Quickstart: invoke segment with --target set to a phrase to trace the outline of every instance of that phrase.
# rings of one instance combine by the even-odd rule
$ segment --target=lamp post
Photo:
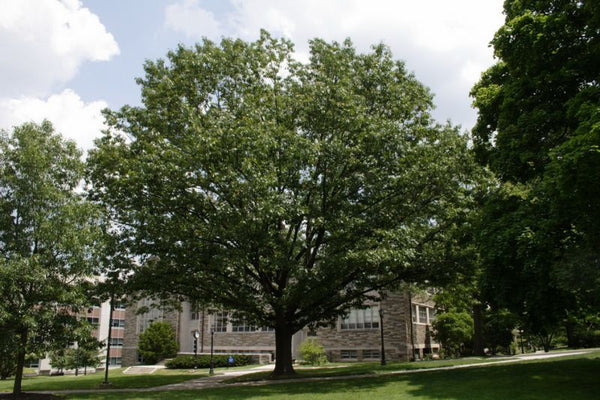
[[[382,366],[386,365],[385,352],[384,341],[383,320],[384,312],[382,308],[380,306],[379,310],[380,322],[381,346],[381,364]]]
[[[112,323],[113,323],[112,319],[114,308],[114,295],[111,295],[110,299],[109,310],[109,319],[108,330],[107,345],[105,365],[105,369],[104,380],[102,384],[107,386],[110,385],[108,378],[108,375],[110,363],[110,355],[112,335]]]
[[[194,330],[193,332],[194,342],[194,368],[197,369],[197,364],[198,366],[197,359],[198,339],[200,337],[200,333],[198,330]]]
[[[213,345],[214,341],[214,328],[211,328],[211,347],[210,352],[211,350],[210,357],[210,364],[209,375],[213,375],[214,374],[213,359],[213,355],[214,349]]]

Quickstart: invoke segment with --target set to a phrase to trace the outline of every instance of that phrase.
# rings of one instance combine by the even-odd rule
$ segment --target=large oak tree
[[[327,323],[402,280],[422,282],[448,266],[444,257],[451,236],[469,208],[472,167],[465,139],[455,127],[435,125],[430,116],[432,96],[382,44],[360,55],[348,40],[342,44],[311,40],[309,61],[303,64],[295,60],[292,44],[263,32],[257,42],[223,39],[219,45],[207,40],[191,48],[180,47],[169,53],[166,60],[147,61],[141,84],[143,105],[106,112],[109,129],[89,157],[94,195],[111,209],[124,245],[138,258],[133,280],[148,292],[176,295],[236,311],[251,323],[276,329],[276,374],[292,373],[291,336],[304,326]]]

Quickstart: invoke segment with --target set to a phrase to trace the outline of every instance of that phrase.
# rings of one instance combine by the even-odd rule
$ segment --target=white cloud
[[[165,10],[165,25],[174,31],[182,33],[190,37],[200,38],[204,36],[209,37],[217,37],[221,31],[221,25],[212,12],[204,9],[200,6],[197,0],[185,0],[182,2],[168,5]]]
[[[44,100],[34,97],[23,97],[16,99],[0,98],[0,128],[9,130],[14,126],[31,121],[39,123],[45,118],[53,123],[55,130],[65,137],[74,140],[83,151],[92,148],[94,139],[99,137],[104,126],[104,120],[101,114],[101,110],[107,107],[107,103],[103,101],[95,101],[87,104],[74,92],[70,89],[65,89],[59,94],[52,95]]]
[[[166,9],[186,9],[178,17],[173,13],[167,15],[168,21],[167,26],[196,39],[206,36],[214,40],[222,36],[231,36],[252,39],[256,38],[260,29],[264,28],[274,34],[289,37],[296,44],[300,59],[306,59],[307,41],[315,37],[340,41],[349,36],[360,51],[367,51],[370,45],[381,42],[389,45],[397,58],[405,60],[408,68],[437,95],[435,101],[438,108],[433,114],[440,120],[451,118],[456,123],[462,123],[464,128],[471,128],[476,114],[470,107],[469,90],[479,77],[476,68],[484,69],[492,63],[492,52],[488,44],[503,21],[502,0],[369,0],[278,0],[231,0],[231,10],[219,18],[207,11],[198,0],[183,0]],[[190,15],[210,15],[209,23],[201,24],[194,20]]]
[[[0,65],[0,97],[33,96],[47,96],[75,76],[80,65],[86,61],[104,61],[119,53],[119,48],[113,36],[108,32],[97,16],[82,6],[81,1],[75,0],[3,0],[0,16],[0,42],[3,47],[3,59]]]

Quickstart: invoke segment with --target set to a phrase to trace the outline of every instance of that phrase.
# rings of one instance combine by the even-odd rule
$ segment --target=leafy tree
[[[483,287],[491,302],[517,313],[530,333],[537,335],[547,348],[559,325],[598,310],[600,271],[598,247],[600,235],[596,222],[599,216],[600,158],[599,111],[600,91],[597,61],[600,56],[600,6],[598,2],[569,0],[510,0],[505,2],[506,23],[496,34],[492,42],[498,62],[484,73],[480,81],[473,89],[474,104],[479,110],[478,122],[473,130],[475,152],[480,162],[490,167],[501,180],[502,186],[491,192],[483,210],[483,220],[478,242],[484,270]]]
[[[26,353],[46,351],[52,343],[69,337],[78,324],[75,314],[85,300],[80,284],[91,274],[93,265],[91,254],[94,242],[95,230],[93,223],[95,208],[75,191],[82,178],[83,164],[80,159],[81,154],[72,142],[63,140],[53,129],[51,124],[46,121],[39,125],[30,123],[14,128],[12,134],[0,132],[0,291],[0,324],[11,327],[14,337],[17,371],[13,390],[15,394],[20,393]]]
[[[376,292],[404,281],[430,280],[448,269],[444,248],[464,218],[470,199],[472,164],[464,138],[455,127],[435,125],[430,118],[431,95],[383,45],[374,46],[369,54],[358,54],[349,40],[342,44],[311,40],[310,61],[304,64],[294,60],[292,43],[275,39],[263,32],[257,42],[225,39],[218,45],[207,40],[191,48],[180,47],[168,54],[168,60],[148,61],[141,80],[143,105],[105,113],[109,129],[89,158],[94,199],[104,202],[121,230],[122,241],[140,263],[133,274],[140,289],[170,296],[181,296],[234,311],[251,323],[276,329],[276,374],[292,373],[291,336],[304,326],[330,323],[352,307],[379,296]]]
[[[161,321],[152,323],[146,330],[140,334],[138,344],[138,352],[144,359],[147,364],[154,364],[157,362],[166,358],[174,357],[177,353],[179,347],[175,337],[175,333],[172,326],[167,322]]]
[[[440,342],[445,354],[449,356],[459,356],[464,348],[465,344],[471,342],[473,335],[473,318],[468,312],[464,311],[461,312],[453,311],[437,314],[433,324],[434,331],[433,334],[434,338]]]

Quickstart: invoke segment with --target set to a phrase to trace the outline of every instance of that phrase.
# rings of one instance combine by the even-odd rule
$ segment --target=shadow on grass
[[[431,371],[412,374],[346,380],[282,383],[260,386],[233,386],[195,391],[151,392],[123,393],[103,393],[69,396],[68,400],[85,399],[110,400],[117,399],[137,400],[142,399],[223,399],[227,400],[240,399],[295,399],[338,400],[413,399],[472,400],[509,399],[548,400],[569,399],[596,400],[600,391],[600,358],[590,359],[537,361],[513,365],[494,365],[483,368],[472,368],[444,371]]]

